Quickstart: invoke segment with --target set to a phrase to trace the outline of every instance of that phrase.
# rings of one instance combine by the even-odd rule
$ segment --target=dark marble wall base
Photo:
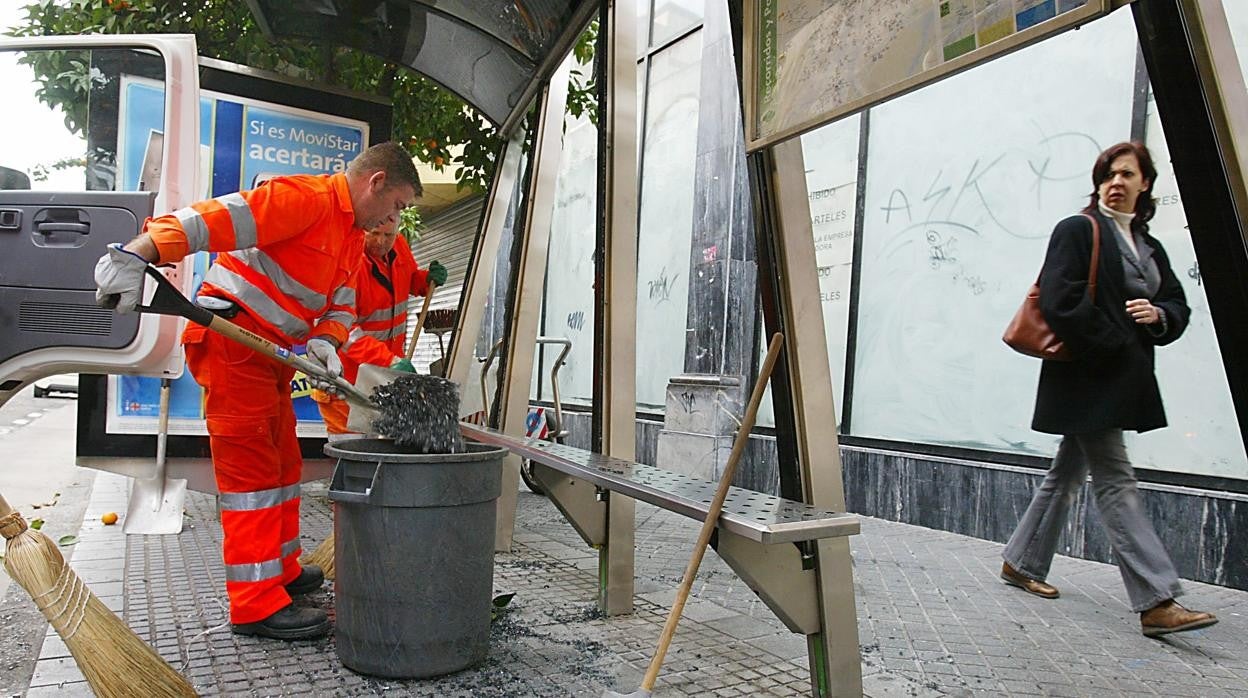
[[[845,447],[841,448],[848,510],[856,513],[953,532],[1004,543],[1008,539],[1044,475],[1041,471],[997,464],[916,456],[909,454]],[[1248,590],[1248,537],[1233,532],[1248,530],[1248,498],[1244,495],[1142,483],[1140,489],[1144,506],[1182,578]],[[1058,548],[1059,554],[1105,562],[1114,562],[1112,552],[1087,482],[1074,503]]]
[[[930,457],[853,447],[841,447],[848,511],[868,516],[943,530],[1004,543],[1013,531],[1044,474],[1038,470],[991,463]],[[1145,508],[1182,577],[1248,591],[1248,535],[1233,535],[1237,531],[1248,531],[1248,496],[1145,483],[1140,488]],[[1113,563],[1111,548],[1087,483],[1078,494],[1059,545],[1059,554]],[[754,437],[738,470],[735,485],[778,495],[775,439]],[[654,464],[661,421],[637,420],[637,461]],[[589,414],[568,412],[569,445],[588,448]]]

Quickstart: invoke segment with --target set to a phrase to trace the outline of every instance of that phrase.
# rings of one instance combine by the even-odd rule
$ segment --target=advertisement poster
[[[195,199],[206,199],[256,187],[273,176],[296,174],[330,174],[341,171],[368,143],[368,123],[279,105],[201,90],[199,187]],[[162,83],[130,75],[123,77],[118,133],[118,161],[119,189],[155,191],[160,187],[164,92]],[[108,415],[106,428],[109,433],[155,434],[159,409],[160,379],[130,376],[108,377]],[[171,384],[169,433],[204,436],[203,392],[187,370]],[[305,377],[297,373],[290,387],[300,436],[324,436],[324,427]],[[197,289],[212,259],[207,253],[198,253],[190,262]]]

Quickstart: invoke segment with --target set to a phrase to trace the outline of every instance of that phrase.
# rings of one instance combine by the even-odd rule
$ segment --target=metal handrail
[[[567,436],[569,432],[564,428],[563,413],[558,378],[558,373],[561,367],[566,364],[566,358],[572,347],[571,340],[566,338],[540,336],[535,339],[537,344],[559,345],[563,347],[551,368],[551,378],[555,416],[555,428],[552,438],[558,440]],[[501,339],[493,347],[485,359],[480,381],[483,407],[488,424],[490,412],[490,403],[487,386],[488,375],[502,345]]]
[[[570,351],[572,346],[571,340],[566,338],[539,336],[536,340],[538,344],[547,344],[560,345],[564,347],[555,361],[551,371],[551,380],[555,413],[555,432],[552,439],[559,440],[567,436],[569,432],[564,427],[563,415],[559,385],[557,376],[560,369],[566,362],[566,357]]]
[[[504,341],[500,339],[495,344],[484,361],[480,382],[481,386],[482,402],[485,417],[484,422],[489,424],[490,408],[490,401],[488,395],[487,385],[488,373]]]

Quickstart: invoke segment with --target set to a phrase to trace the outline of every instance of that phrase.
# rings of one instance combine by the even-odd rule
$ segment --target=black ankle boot
[[[328,632],[330,626],[326,612],[316,608],[299,608],[289,605],[260,621],[246,624],[233,624],[232,629],[235,634],[265,637],[286,640],[303,640],[324,637]]]
[[[315,565],[307,565],[302,567],[301,575],[284,586],[287,592],[291,596],[310,593],[320,589],[324,581],[324,576],[320,567]]]

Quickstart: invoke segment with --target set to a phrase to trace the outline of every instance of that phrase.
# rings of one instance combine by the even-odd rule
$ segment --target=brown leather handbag
[[[1052,330],[1042,315],[1039,302],[1039,277],[1029,290],[1024,301],[1009,324],[1003,336],[1003,341],[1014,350],[1025,355],[1052,361],[1072,361],[1074,357]],[[1089,271],[1087,292],[1091,301],[1095,296],[1100,249],[1100,234],[1098,222],[1093,216],[1083,214],[1091,222],[1093,234],[1091,262]]]

